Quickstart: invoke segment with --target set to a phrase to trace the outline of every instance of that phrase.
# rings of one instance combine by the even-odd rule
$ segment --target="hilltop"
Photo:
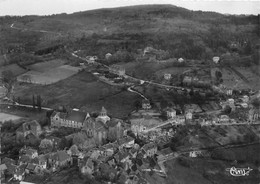
[[[1,38],[3,43],[6,42],[9,44],[1,47],[12,47],[12,44],[23,42],[29,36],[34,36],[33,42],[24,46],[30,50],[34,50],[54,42],[66,44],[70,42],[78,41],[77,45],[86,47],[90,46],[95,49],[90,50],[93,54],[102,55],[96,50],[105,49],[100,47],[96,48],[97,43],[100,45],[104,44],[96,41],[100,39],[107,40],[105,48],[106,51],[115,52],[116,49],[107,49],[112,45],[118,48],[122,48],[122,42],[115,43],[109,40],[123,40],[124,45],[126,41],[136,43],[132,45],[127,44],[127,49],[134,49],[143,48],[150,45],[160,49],[168,50],[170,54],[179,56],[184,55],[188,58],[198,59],[209,58],[215,54],[219,54],[230,51],[230,44],[234,43],[238,45],[238,49],[241,54],[250,55],[255,47],[255,43],[258,37],[258,21],[257,16],[250,15],[246,16],[225,15],[213,12],[193,11],[175,6],[171,5],[143,5],[139,6],[133,6],[116,8],[92,10],[70,14],[60,14],[49,16],[2,17],[1,21],[3,25],[2,31],[4,38]],[[43,30],[50,31],[54,33],[61,33],[62,37],[56,34],[50,34],[47,36],[41,33],[33,32],[33,35],[28,35],[24,32],[20,30],[18,37],[14,40],[9,37],[18,34],[16,30],[9,31],[11,23],[15,23],[16,27],[34,30]]]

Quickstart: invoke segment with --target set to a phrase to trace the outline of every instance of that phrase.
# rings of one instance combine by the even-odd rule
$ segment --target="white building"
[[[214,58],[213,56],[213,62],[217,64],[219,63],[220,57],[215,56]]]
[[[183,58],[179,58],[178,61],[180,63],[184,62],[184,59]]]
[[[186,120],[192,120],[193,115],[191,111],[188,111],[185,115]]]
[[[165,74],[164,75],[164,79],[166,80],[170,80],[171,78],[171,74],[167,73]]]
[[[175,110],[172,108],[167,108],[166,110],[167,116],[170,120],[171,119],[176,117],[176,110]]]

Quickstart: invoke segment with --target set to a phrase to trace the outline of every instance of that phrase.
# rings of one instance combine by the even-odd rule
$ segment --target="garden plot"
[[[0,69],[0,75],[2,75],[2,72],[7,71],[13,72],[11,73],[15,76],[16,76],[20,75],[26,72],[27,71],[16,64],[9,64],[11,65],[1,66]]]
[[[29,69],[35,71],[41,72],[45,72],[54,68],[60,67],[61,66],[65,64],[66,62],[65,60],[57,59],[53,60],[52,60],[44,62],[38,63],[28,66]]]
[[[33,70],[19,76],[17,79],[20,82],[24,82],[38,84],[45,84],[45,85],[54,83],[67,78],[79,72],[80,68],[67,65],[63,65],[55,68],[50,68],[46,70],[47,66],[46,68],[42,70],[44,72],[39,71],[35,71]]]
[[[0,113],[0,122],[3,122],[12,120],[12,121],[20,119],[21,117],[15,115],[3,113]]]

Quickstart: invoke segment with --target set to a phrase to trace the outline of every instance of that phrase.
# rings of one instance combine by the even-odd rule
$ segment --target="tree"
[[[226,105],[224,109],[224,113],[226,114],[230,114],[232,110],[230,106],[228,105]]]
[[[21,78],[22,81],[25,82],[31,82],[31,76],[29,75],[22,75]]]
[[[7,71],[3,71],[2,74],[2,80],[6,85],[8,92],[10,92],[13,86],[14,80],[15,82],[15,77],[12,71],[6,70]]]
[[[53,145],[52,141],[47,139],[43,139],[40,144],[39,147],[39,148],[43,150],[50,151],[53,149]]]
[[[72,139],[70,140],[68,140],[64,137],[63,137],[60,142],[59,147],[59,149],[63,150],[63,149],[71,147],[72,143]]]
[[[2,76],[3,82],[7,83],[8,84],[12,83],[15,77],[12,71],[8,70],[2,72]]]
[[[35,98],[33,94],[32,101],[33,109],[35,109]]]
[[[42,103],[41,96],[39,95],[37,95],[37,102],[38,110],[41,111],[41,101]]]
[[[74,155],[78,155],[79,153],[79,151],[77,145],[75,145],[75,144],[71,146],[70,151],[71,149],[71,154]]]
[[[137,100],[134,102],[134,106],[136,109],[137,110],[141,108],[141,104],[140,100]]]

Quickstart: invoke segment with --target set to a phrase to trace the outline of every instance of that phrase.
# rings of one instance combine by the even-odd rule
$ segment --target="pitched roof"
[[[37,153],[37,150],[30,148],[29,148],[25,150],[25,154],[28,155],[32,156],[36,151]]]
[[[141,148],[146,151],[152,149],[156,147],[156,145],[155,144],[151,142],[151,143],[146,144]]]
[[[88,159],[86,163],[86,164],[89,168],[93,168],[94,167],[94,163],[93,163],[92,159]]]
[[[5,165],[7,166],[7,171],[11,174],[15,173],[16,169],[17,166],[13,164],[9,164]]]
[[[5,157],[2,161],[2,163],[7,165],[10,164],[15,164],[15,161],[13,159]]]
[[[118,153],[119,159],[120,161],[128,156],[129,156],[128,152],[124,151],[119,151]]]
[[[66,160],[70,159],[70,156],[64,151],[59,151],[55,153],[54,158],[59,161],[61,162]]]
[[[124,121],[119,119],[113,118],[111,120],[106,123],[108,127],[115,127],[118,123],[118,122],[122,123]]]
[[[6,164],[1,164],[0,167],[0,171],[3,171],[7,169],[7,168]]]
[[[125,136],[127,137],[123,137],[121,138],[117,141],[119,145],[121,145],[127,143],[128,143],[134,140],[135,139],[129,136]]]
[[[36,166],[35,164],[29,163],[26,168],[26,169],[30,170],[34,170]]]
[[[87,115],[85,112],[75,111],[71,111],[71,112],[66,114],[66,113],[62,113],[67,115],[65,117],[64,119],[71,120],[69,121],[83,122],[85,119]]]
[[[20,159],[19,158],[19,162],[22,162],[27,163],[31,161],[30,157],[27,155],[22,155]]]

